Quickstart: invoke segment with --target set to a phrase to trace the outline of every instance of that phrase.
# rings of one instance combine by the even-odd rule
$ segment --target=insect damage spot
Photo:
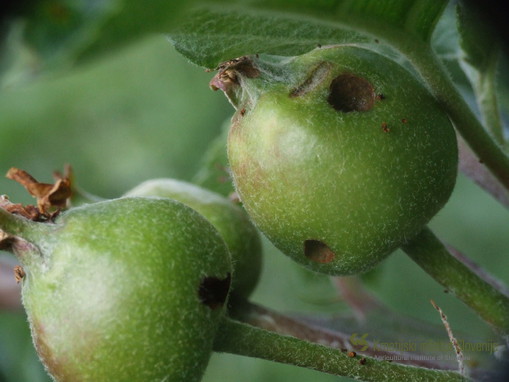
[[[335,253],[324,243],[321,241],[312,239],[304,241],[304,253],[307,258],[315,262],[324,264],[329,263],[333,261],[335,257]]]
[[[362,111],[367,111],[373,108],[376,97],[374,89],[370,82],[363,78],[350,73],[346,73],[340,75],[333,79],[330,86],[330,92],[327,101],[335,110],[343,112]]]
[[[215,309],[219,308],[223,306],[226,300],[230,288],[231,280],[231,276],[229,272],[225,279],[221,279],[214,277],[208,277],[204,278],[200,284],[198,292],[199,297],[201,302],[206,305],[211,309]]]
[[[310,92],[314,90],[318,85],[324,81],[332,68],[332,63],[323,61],[316,66],[302,83],[295,88],[291,90],[289,96],[292,98],[297,97],[301,97]]]

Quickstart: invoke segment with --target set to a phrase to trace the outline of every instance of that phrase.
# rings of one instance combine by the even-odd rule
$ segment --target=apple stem
[[[434,234],[427,226],[414,238],[405,244],[402,248],[412,260],[444,287],[478,314],[484,321],[488,323],[500,334],[509,339],[509,297],[487,280],[478,272],[457,256],[453,255],[447,248]]]
[[[17,235],[21,236],[26,232],[32,230],[36,223],[25,218],[11,213],[2,208],[0,204],[0,231],[4,233],[4,235]]]
[[[55,225],[50,223],[35,222],[22,216],[17,215],[5,210],[0,202],[0,249],[6,250],[12,252],[23,262],[27,262],[29,258],[35,258],[28,253],[37,253],[36,258],[40,257],[39,252],[36,248],[39,243],[46,242],[53,231]]]
[[[397,380],[428,381],[464,381],[469,380],[456,372],[436,370],[403,365],[365,356],[356,355],[355,352],[346,352],[278,333],[273,332],[238,321],[224,317],[220,325],[214,344],[214,351],[259,358],[291,365],[303,367],[339,376],[345,376],[364,381],[393,381]]]

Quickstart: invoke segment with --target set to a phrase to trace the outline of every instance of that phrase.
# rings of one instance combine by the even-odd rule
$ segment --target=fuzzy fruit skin
[[[144,182],[127,193],[126,196],[146,196],[167,197],[183,203],[197,211],[210,221],[222,236],[230,251],[235,271],[232,282],[232,291],[242,296],[247,297],[252,293],[260,277],[262,260],[262,254],[261,242],[258,232],[249,219],[246,213],[239,207],[226,198],[214,192],[183,181],[165,178],[167,179],[155,179]]]
[[[255,223],[279,249],[311,270],[332,275],[349,275],[367,271],[417,233],[446,203],[454,187],[457,171],[457,148],[455,134],[449,119],[425,88],[406,70],[394,62],[373,52],[353,46],[336,46],[314,50],[307,54],[284,61],[278,66],[272,64],[258,76],[237,74],[241,89],[235,89],[228,94],[237,107],[229,135],[228,155],[235,185],[244,206]],[[328,103],[331,81],[344,73],[366,79],[373,87],[375,98],[373,107],[367,111],[338,111]],[[305,240],[328,246],[305,254]],[[324,69],[311,81],[311,73],[318,67]],[[270,68],[275,67],[275,82],[270,81]],[[313,259],[310,253],[322,254]],[[252,58],[255,67],[257,58]]]
[[[232,272],[229,254],[223,240],[210,223],[192,209],[180,203],[166,199],[123,198],[89,205],[71,210],[60,216],[45,239],[36,244],[40,251],[17,251],[27,274],[23,281],[23,303],[26,309],[37,351],[47,370],[56,381],[199,381],[210,357],[214,335],[220,319],[224,313],[224,305],[213,309],[201,302],[198,291],[204,277],[213,277],[223,280]]]

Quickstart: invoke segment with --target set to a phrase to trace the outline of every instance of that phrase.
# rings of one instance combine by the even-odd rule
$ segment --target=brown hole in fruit
[[[321,241],[312,239],[304,241],[304,253],[307,258],[318,263],[329,263],[333,261],[335,257],[335,253],[324,243]]]
[[[343,112],[360,111],[367,111],[373,108],[376,97],[373,87],[370,82],[363,78],[350,73],[346,73],[338,76],[331,82],[329,95],[327,101],[335,110]]]
[[[229,272],[225,279],[221,279],[214,277],[207,277],[203,279],[199,287],[198,293],[201,302],[206,305],[211,309],[215,309],[219,308],[223,306],[226,300],[230,288],[231,280],[231,276]]]

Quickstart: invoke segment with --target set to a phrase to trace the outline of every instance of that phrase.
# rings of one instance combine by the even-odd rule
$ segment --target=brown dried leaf
[[[72,193],[70,177],[68,175],[69,168],[66,169],[66,174],[62,175],[57,173],[55,174],[56,180],[54,184],[50,184],[38,182],[38,181],[25,171],[17,168],[11,168],[6,175],[7,178],[14,180],[21,184],[29,193],[37,199],[37,207],[41,214],[50,216],[48,211],[54,208],[60,209],[65,208]],[[19,213],[25,216],[22,212],[17,211],[16,213]]]
[[[12,214],[17,214],[34,221],[40,221],[47,220],[47,216],[41,213],[38,208],[32,205],[23,206],[22,204],[17,204],[13,203],[9,200],[7,196],[3,195],[0,198],[0,207],[6,211]]]
[[[22,281],[26,275],[25,271],[24,270],[21,266],[17,265],[18,266],[15,266],[13,270],[16,283],[18,283]]]

